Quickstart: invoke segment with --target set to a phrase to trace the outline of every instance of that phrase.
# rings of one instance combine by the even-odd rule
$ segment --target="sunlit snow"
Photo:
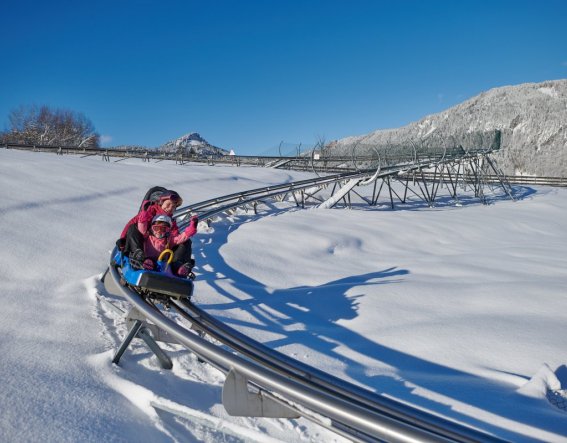
[[[447,200],[434,209],[420,203],[403,210],[390,211],[387,200],[373,209],[361,203],[352,209],[297,209],[290,205],[267,209],[259,216],[243,213],[206,228],[204,222],[194,240],[197,279],[194,302],[231,326],[296,359],[387,396],[513,441],[567,441],[567,413],[552,405],[545,396],[567,389],[567,252],[567,189],[523,186],[519,202],[499,198],[487,207],[465,198],[458,207]],[[187,204],[238,191],[305,178],[310,174],[262,168],[192,165],[134,160],[104,162],[98,157],[63,156],[0,149],[0,222],[3,250],[0,255],[1,343],[0,435],[3,441],[310,441],[323,442],[344,440],[306,420],[234,418],[227,415],[221,403],[223,375],[176,345],[162,345],[175,362],[172,371],[162,370],[144,343],[135,341],[117,366],[110,361],[127,328],[121,317],[97,300],[105,291],[99,280],[108,263],[110,250],[126,221],[135,213],[146,190],[156,184],[177,190]],[[371,185],[359,191],[372,193]]]

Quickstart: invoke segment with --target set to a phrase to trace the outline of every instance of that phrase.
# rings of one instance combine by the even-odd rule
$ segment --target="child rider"
[[[132,267],[136,269],[154,269],[156,256],[147,256],[145,250],[146,240],[152,236],[151,228],[156,217],[161,215],[167,217],[165,220],[169,227],[167,234],[168,243],[174,252],[174,270],[179,276],[184,277],[190,276],[194,262],[191,256],[192,243],[190,238],[197,232],[198,217],[193,217],[189,226],[181,233],[172,217],[174,210],[183,203],[178,193],[174,191],[165,191],[156,202],[144,202],[142,211],[131,219],[124,228],[117,244],[123,247],[124,253],[128,254]],[[153,238],[157,238],[154,234]]]
[[[197,217],[193,218],[189,226],[182,232],[174,233],[172,228],[175,222],[167,215],[161,214],[153,217],[148,231],[144,236],[133,226],[128,230],[128,234],[126,238],[126,248],[133,251],[130,254],[130,263],[133,268],[151,270],[155,269],[157,259],[162,252],[166,249],[171,249],[173,252],[173,259],[171,264],[173,273],[180,277],[193,277],[192,273],[192,269],[194,262],[191,257],[191,242],[190,237],[194,235],[197,231]]]

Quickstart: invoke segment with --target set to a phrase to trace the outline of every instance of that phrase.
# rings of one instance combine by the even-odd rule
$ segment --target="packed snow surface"
[[[197,277],[194,302],[233,327],[289,356],[383,395],[513,441],[567,441],[567,413],[549,403],[547,395],[567,390],[567,229],[567,189],[524,186],[517,202],[498,198],[488,207],[465,199],[460,207],[449,203],[430,208],[420,203],[393,212],[385,203],[372,208],[361,204],[351,209],[295,209],[292,205],[266,208],[258,216],[243,213],[207,227],[202,222],[193,242]],[[228,416],[221,405],[222,374],[176,345],[163,345],[174,361],[173,371],[162,370],[143,342],[136,340],[116,367],[110,360],[127,329],[122,318],[97,299],[106,294],[99,278],[109,262],[109,253],[126,221],[136,213],[145,190],[156,184],[177,190],[188,204],[234,192],[306,178],[310,174],[269,169],[143,162],[139,160],[102,162],[99,157],[64,156],[0,149],[0,225],[4,250],[0,255],[1,345],[0,436],[2,441],[249,441],[324,442],[345,440],[303,419],[295,420],[236,418]],[[371,194],[371,186],[359,190]]]

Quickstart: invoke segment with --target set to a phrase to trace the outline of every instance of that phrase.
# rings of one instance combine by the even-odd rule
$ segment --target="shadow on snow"
[[[228,235],[244,223],[254,220],[257,216],[242,221],[222,222],[215,225],[215,232],[201,239],[201,244],[194,244],[197,264],[207,264],[211,270],[201,274],[198,281],[206,282],[215,291],[227,299],[226,303],[208,304],[203,308],[215,312],[217,318],[249,334],[250,329],[264,331],[279,337],[264,344],[275,349],[294,344],[328,356],[341,362],[347,375],[369,389],[422,407],[456,420],[464,420],[472,425],[514,440],[526,439],[508,429],[503,429],[476,418],[478,411],[463,414],[452,406],[457,403],[552,432],[560,427],[564,417],[543,400],[530,398],[516,393],[513,386],[448,367],[377,343],[341,325],[340,320],[352,320],[358,316],[358,298],[364,295],[364,287],[370,285],[382,285],[384,297],[388,296],[388,284],[403,284],[404,278],[410,271],[393,267],[365,274],[343,278],[317,286],[302,286],[272,291],[261,283],[230,267],[219,253],[220,247],[227,242]],[[341,352],[346,348],[368,359],[375,359],[377,367],[391,366],[391,373],[372,375],[372,368]],[[255,318],[252,322],[232,319],[221,312],[240,308]],[[442,397],[438,400],[425,397],[419,392],[420,388]],[[251,296],[245,299],[238,297],[241,292]],[[360,295],[348,295],[356,288]],[[380,322],[380,312],[376,312],[376,321]],[[549,409],[542,407],[542,400]],[[295,354],[290,356],[301,360]]]

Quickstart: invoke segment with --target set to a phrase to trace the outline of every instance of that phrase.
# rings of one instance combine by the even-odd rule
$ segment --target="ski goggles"
[[[157,235],[163,235],[171,230],[171,228],[169,225],[165,224],[155,224],[151,226],[152,232]]]

